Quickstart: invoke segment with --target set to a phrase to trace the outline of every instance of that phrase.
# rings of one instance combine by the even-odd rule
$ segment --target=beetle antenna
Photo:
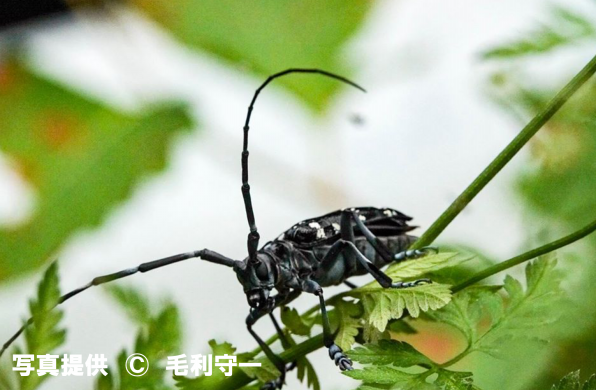
[[[256,224],[250,193],[250,187],[248,181],[248,158],[249,154],[248,147],[248,142],[249,124],[254,106],[257,98],[262,90],[272,81],[277,78],[293,73],[302,73],[319,74],[334,79],[352,86],[364,92],[366,92],[363,88],[346,78],[320,69],[298,68],[291,68],[269,76],[263,84],[256,90],[249,106],[245,123],[243,129],[244,133],[242,157],[242,186],[241,188],[245,206],[247,218],[250,230],[248,235],[247,244],[250,263],[258,263],[256,255],[260,238]]]

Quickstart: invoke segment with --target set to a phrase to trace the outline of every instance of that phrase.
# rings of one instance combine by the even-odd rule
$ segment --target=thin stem
[[[536,115],[508,145],[457,198],[413,245],[411,249],[417,249],[431,244],[453,220],[477,195],[505,166],[536,133],[568,100],[596,71],[596,55],[546,106],[543,111]]]
[[[569,235],[543,246],[539,247],[507,260],[494,265],[474,275],[467,280],[453,287],[451,292],[455,293],[465,288],[482,280],[519,264],[537,257],[551,252],[568,245],[596,231],[596,221],[593,222],[581,229]]]
[[[285,363],[289,363],[314,351],[322,347],[323,347],[323,334],[318,335],[313,337],[282,352],[279,356]],[[229,390],[242,388],[255,380],[240,370],[236,370],[231,377],[224,377],[218,382],[210,386],[210,390]]]

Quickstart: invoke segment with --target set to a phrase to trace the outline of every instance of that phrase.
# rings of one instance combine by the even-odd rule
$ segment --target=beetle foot
[[[353,369],[352,365],[352,361],[345,355],[340,347],[334,343],[328,348],[330,357],[340,369],[342,371],[348,371]]]
[[[412,250],[408,250],[398,253],[394,255],[394,261],[402,261],[410,259],[416,259],[425,256],[431,252],[435,253],[439,253],[439,249],[436,247],[428,246],[418,249]]]
[[[275,380],[269,381],[264,384],[260,387],[260,390],[270,390],[281,389],[283,385],[283,381],[281,377],[280,377]]]
[[[433,282],[429,279],[421,279],[417,280],[408,282],[395,282],[391,284],[390,288],[409,288],[425,284],[429,284]]]

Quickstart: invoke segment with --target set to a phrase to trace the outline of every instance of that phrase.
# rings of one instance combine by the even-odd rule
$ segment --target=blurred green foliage
[[[350,73],[343,55],[344,46],[362,24],[372,5],[373,0],[308,0],[296,1],[262,0],[258,2],[230,0],[154,0],[149,2],[137,0],[132,0],[133,3],[166,28],[185,44],[214,55],[238,67],[252,72],[262,77],[290,68],[303,67],[316,67],[346,76]],[[282,85],[290,89],[312,108],[319,111],[325,108],[331,98],[341,87],[337,82],[317,77],[296,75],[277,81]]]
[[[186,107],[180,104],[167,104],[147,108],[137,113],[124,113],[81,96],[56,83],[34,74],[15,61],[0,65],[0,115],[3,124],[0,133],[0,149],[19,173],[35,190],[36,202],[33,216],[18,226],[9,226],[0,228],[0,281],[38,267],[54,254],[77,229],[96,226],[103,221],[108,211],[131,194],[135,185],[150,173],[164,169],[169,142],[178,134],[189,129],[192,123]]]
[[[123,349],[117,356],[117,370],[109,370],[107,376],[98,376],[96,383],[96,390],[134,390],[138,389],[155,390],[167,390],[173,388],[168,379],[171,372],[165,369],[165,360],[167,356],[179,355],[182,345],[182,327],[179,312],[175,304],[168,302],[160,304],[149,299],[137,290],[129,287],[110,286],[109,291],[133,321],[139,328],[134,345],[129,349]],[[126,370],[126,361],[128,356],[133,353],[141,353],[151,362],[150,368],[145,375],[136,377],[130,376]]]
[[[581,14],[560,6],[553,6],[550,12],[551,16],[550,21],[542,23],[533,30],[518,39],[508,43],[494,47],[484,53],[483,56],[486,59],[514,59],[524,56],[545,53],[557,48],[568,45],[580,43],[589,38],[596,39],[596,29],[592,21]]]

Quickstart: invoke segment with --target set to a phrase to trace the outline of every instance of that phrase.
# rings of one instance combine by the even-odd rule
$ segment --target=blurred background
[[[415,218],[414,223],[424,230],[516,134],[553,94],[593,56],[596,39],[596,8],[590,0],[546,1],[429,0],[257,2],[168,0],[140,1],[7,1],[0,8],[0,340],[8,339],[26,317],[29,299],[49,262],[58,258],[62,291],[69,291],[98,276],[172,254],[206,247],[238,259],[245,258],[247,225],[240,190],[240,157],[243,120],[253,92],[269,74],[291,67],[316,67],[348,76],[367,89],[366,95],[317,76],[294,75],[277,81],[260,96],[252,119],[250,174],[256,218],[264,243],[298,221],[349,206],[393,207]],[[595,83],[591,83],[562,110],[440,237],[440,244],[459,245],[489,261],[500,261],[577,229],[596,216],[596,162]],[[592,301],[596,291],[596,238],[589,238],[559,254],[572,300],[551,344],[540,349],[513,344],[507,360],[473,355],[457,367],[473,371],[481,389],[545,389],[569,371],[581,368],[584,375],[596,372],[596,309]],[[232,271],[207,263],[191,261],[121,281],[159,302],[169,299],[178,305],[185,338],[179,353],[205,353],[210,339],[232,342],[241,352],[256,347],[243,323],[249,307]],[[79,354],[104,353],[112,363],[122,347],[132,348],[137,327],[101,287],[71,300],[65,307],[66,344],[60,350]],[[446,329],[432,329],[412,339],[415,346],[439,361],[453,356],[458,347],[457,335]],[[325,389],[355,388],[358,383],[335,372],[324,350],[311,358]],[[41,384],[42,389],[93,388],[95,378],[56,377]],[[264,337],[273,333],[273,327],[264,321],[256,327]],[[304,295],[295,306],[308,309],[315,301]],[[1,380],[0,388],[11,388],[10,380]],[[290,388],[306,387],[291,379]]]

